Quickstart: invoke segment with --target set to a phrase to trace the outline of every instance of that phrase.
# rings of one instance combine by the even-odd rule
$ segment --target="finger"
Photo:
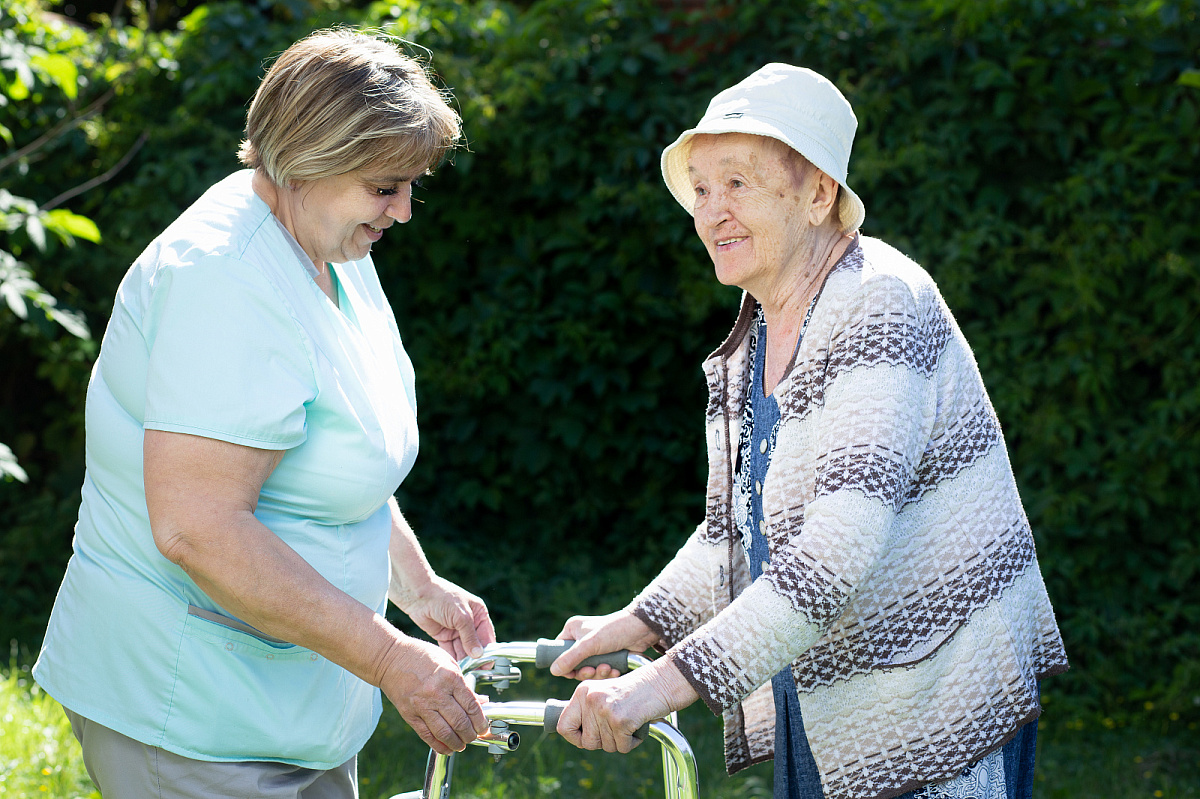
[[[463,708],[455,703],[450,703],[441,707],[441,712],[434,711],[425,719],[433,735],[446,746],[456,752],[463,751],[469,742],[477,737],[467,714]]]
[[[589,701],[591,691],[588,683],[582,683],[576,688],[569,706],[578,705],[578,718],[580,747],[589,750],[595,750],[603,747],[603,741],[601,729],[603,725],[591,701]]]
[[[485,603],[476,597],[475,601],[477,604],[474,612],[476,633],[481,644],[485,646],[496,643],[497,639],[493,623],[491,619]]]
[[[483,710],[482,703],[487,699],[470,691],[464,683],[462,690],[454,691],[454,699],[466,713],[475,737],[483,734],[488,731],[490,725]]]
[[[567,741],[577,747],[581,747],[581,720],[580,705],[573,697],[560,715],[556,728],[556,732]]]
[[[445,652],[453,658],[456,664],[464,658],[466,653],[455,629],[445,627],[437,631],[433,636],[440,649]]]
[[[576,651],[578,647],[576,645],[567,650],[556,659],[550,666],[550,671],[552,675],[562,677],[575,677],[579,679],[574,673],[578,664],[586,656]]]
[[[591,679],[609,679],[620,675],[620,671],[615,669],[609,664],[600,664],[593,669],[594,673]]]
[[[577,616],[569,618],[560,632],[556,637],[564,640],[576,640],[581,637],[583,632],[582,627],[585,617]]]
[[[410,727],[416,732],[423,742],[434,751],[441,755],[449,755],[454,751],[447,747],[433,734],[425,723],[418,719],[410,723]]]
[[[455,615],[453,622],[454,629],[457,634],[456,646],[463,654],[457,657],[460,659],[468,653],[474,658],[482,655],[482,645],[476,630],[476,616],[472,613],[464,612]]]

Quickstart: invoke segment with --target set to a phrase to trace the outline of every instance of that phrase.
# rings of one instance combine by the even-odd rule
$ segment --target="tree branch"
[[[12,163],[34,152],[60,137],[81,124],[99,111],[104,104],[115,94],[115,89],[110,88],[79,114],[56,125],[49,131],[37,139],[0,160],[0,171]]]
[[[104,173],[57,196],[40,207],[40,211],[48,211],[68,200],[108,181],[124,168],[145,143],[149,136],[149,132],[143,132],[131,148],[114,166]]]

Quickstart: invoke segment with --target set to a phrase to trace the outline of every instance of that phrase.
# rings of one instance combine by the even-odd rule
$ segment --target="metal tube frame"
[[[698,782],[695,758],[689,743],[677,727],[677,713],[672,713],[668,720],[650,722],[648,735],[661,745],[665,799],[698,799]],[[465,657],[459,664],[472,689],[476,680],[475,671],[485,672],[488,685],[520,680],[520,670],[509,668],[512,662],[536,663],[539,642],[501,642],[487,646],[479,658]],[[500,730],[502,738],[508,724],[544,727],[547,703],[543,701],[515,701],[511,702],[488,702],[483,705],[484,714],[493,725],[493,732]],[[424,784],[421,790],[397,794],[389,799],[449,799],[455,754],[442,755],[430,750]],[[496,754],[516,749],[516,742],[509,739],[511,746],[498,747],[488,741],[476,741],[476,745],[488,745],[490,751]],[[651,661],[639,655],[631,654],[628,663],[630,669],[648,665]],[[497,664],[496,668],[483,670],[488,663]]]

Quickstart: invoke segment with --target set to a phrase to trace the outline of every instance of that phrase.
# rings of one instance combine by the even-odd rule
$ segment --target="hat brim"
[[[841,190],[838,211],[843,230],[850,232],[859,229],[865,220],[865,206],[856,193],[842,180],[838,180],[836,169],[832,169],[826,164],[833,163],[830,156],[823,157],[824,148],[811,139],[803,143],[798,143],[775,126],[764,120],[749,117],[703,121],[700,126],[685,131],[663,151],[660,162],[663,179],[672,195],[690,215],[694,215],[694,192],[688,175],[687,160],[689,149],[686,144],[695,136],[701,134],[745,133],[777,139],[802,155],[836,180]]]

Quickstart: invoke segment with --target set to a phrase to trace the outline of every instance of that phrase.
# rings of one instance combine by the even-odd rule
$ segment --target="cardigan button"
[[[768,444],[767,439],[764,438],[760,443],[760,453],[765,454],[767,451]]]
[[[762,491],[762,485],[760,481],[756,480],[755,483],[755,490],[757,494],[761,495]]]

